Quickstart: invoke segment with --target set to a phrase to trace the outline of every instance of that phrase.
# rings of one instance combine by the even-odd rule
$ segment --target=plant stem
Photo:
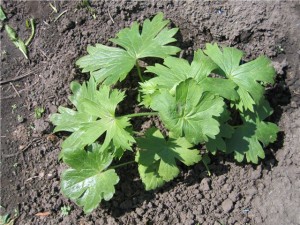
[[[148,116],[154,115],[158,115],[158,112],[145,112],[141,113],[137,113],[125,115],[124,117],[132,118],[133,117]]]
[[[136,162],[134,161],[129,161],[127,162],[113,166],[112,166],[107,169],[114,169],[125,166],[129,164]]]
[[[31,32],[31,34],[29,38],[25,43],[26,46],[28,46],[32,40],[35,34],[35,25],[34,20],[32,17],[30,20]]]
[[[142,82],[144,82],[144,80],[142,76],[140,67],[138,61],[136,61],[136,66],[138,74],[139,77]]]
[[[57,16],[54,20],[55,23],[63,14],[64,14],[69,10],[66,10],[64,11]]]

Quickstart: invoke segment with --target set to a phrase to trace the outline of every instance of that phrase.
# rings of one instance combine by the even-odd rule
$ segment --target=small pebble
[[[230,212],[233,208],[233,202],[229,199],[225,199],[227,200],[223,201],[222,205],[221,205],[224,212],[226,213]]]
[[[202,179],[202,180],[200,184],[200,190],[205,191],[209,191],[211,188],[211,180],[209,178],[206,178]]]

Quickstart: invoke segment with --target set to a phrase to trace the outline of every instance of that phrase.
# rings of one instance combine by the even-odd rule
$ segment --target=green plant
[[[256,163],[265,157],[263,147],[275,141],[278,128],[275,124],[264,121],[273,111],[264,97],[265,85],[274,83],[275,72],[269,59],[263,56],[247,63],[241,64],[243,52],[234,48],[225,47],[221,48],[216,44],[207,44],[205,50],[197,50],[191,63],[184,59],[172,57],[181,50],[176,46],[167,45],[177,40],[173,37],[179,29],[166,27],[170,21],[162,19],[164,14],[160,13],[151,20],[146,19],[141,30],[138,23],[134,22],[131,28],[122,29],[111,41],[121,47],[110,47],[99,44],[87,47],[88,53],[77,61],[78,66],[91,75],[89,81],[82,84],[71,82],[72,94],[69,98],[76,110],[60,106],[57,113],[51,116],[52,123],[56,126],[54,132],[67,131],[72,133],[62,144],[61,159],[70,166],[61,176],[61,189],[64,194],[82,207],[87,214],[97,207],[101,201],[111,199],[115,191],[115,185],[120,181],[115,168],[136,162],[141,179],[147,190],[154,189],[175,178],[179,174],[178,161],[188,166],[203,160],[208,172],[209,154],[216,154],[217,150],[227,153],[233,153],[236,160],[242,162],[245,157],[248,162]],[[126,96],[125,92],[110,87],[125,79],[135,66],[140,80],[139,86],[140,96],[139,104],[144,112],[120,115],[118,108],[120,103]],[[159,118],[168,132],[162,132],[159,128],[151,127],[143,134],[133,131],[131,121],[140,116],[153,116]],[[146,72],[151,78],[146,79],[143,75],[139,63],[140,58],[162,58],[165,63],[146,67]],[[136,159],[124,163],[116,164],[127,150],[131,151]],[[207,147],[203,155],[198,149],[203,146]]]
[[[6,215],[1,215],[0,218],[0,225],[4,225],[9,224],[10,220],[11,220],[10,215],[11,214],[4,214]]]
[[[69,215],[70,211],[71,211],[71,207],[69,206],[62,206],[60,209],[61,214],[62,216],[66,216]]]
[[[7,18],[3,9],[1,5],[0,6],[0,20],[3,21]]]
[[[28,55],[27,46],[29,45],[33,38],[35,34],[35,24],[34,19],[31,18],[29,22],[28,23],[26,19],[26,24],[31,27],[31,33],[30,37],[24,42],[20,37],[19,38],[17,32],[10,26],[7,24],[5,25],[5,29],[7,34],[9,38],[12,42],[22,53],[26,59],[28,59]]]
[[[86,8],[88,12],[89,11],[92,15],[93,19],[94,19],[98,18],[96,16],[96,11],[91,5],[90,1],[88,0],[81,0],[77,6],[77,9],[84,8]]]
[[[20,123],[24,122],[24,117],[20,115],[17,115],[17,121]]]
[[[14,214],[13,216],[9,213],[2,215],[0,215],[0,225],[13,225],[15,221],[19,215],[19,211],[16,209],[14,210]]]
[[[18,105],[14,104],[10,107],[12,108],[12,113],[14,113],[17,108],[17,106]]]
[[[40,119],[45,111],[45,108],[44,107],[40,107],[38,106],[34,108],[34,115],[36,119]]]
[[[27,48],[25,44],[21,38],[19,38],[16,32],[13,28],[8,25],[5,25],[5,29],[7,34],[9,38],[12,42],[22,53],[26,59],[28,59],[27,52]]]

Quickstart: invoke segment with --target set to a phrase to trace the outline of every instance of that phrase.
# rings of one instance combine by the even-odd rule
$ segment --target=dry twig
[[[8,80],[2,81],[0,81],[0,85],[7,84],[5,83],[10,83],[21,79],[26,77],[32,74],[34,74],[33,70],[32,72],[31,70],[30,72],[24,75],[20,76],[18,76],[14,78]]]

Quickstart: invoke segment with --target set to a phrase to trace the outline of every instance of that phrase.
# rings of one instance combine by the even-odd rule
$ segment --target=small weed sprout
[[[17,115],[17,121],[20,123],[24,122],[24,117],[20,115]]]
[[[45,108],[44,107],[40,107],[38,106],[34,108],[34,115],[36,119],[40,119],[45,111]]]
[[[70,214],[71,208],[70,206],[62,206],[60,209],[61,214],[62,216],[66,216]]]
[[[14,104],[10,107],[12,108],[12,113],[14,113],[17,108],[17,106],[18,105]]]

